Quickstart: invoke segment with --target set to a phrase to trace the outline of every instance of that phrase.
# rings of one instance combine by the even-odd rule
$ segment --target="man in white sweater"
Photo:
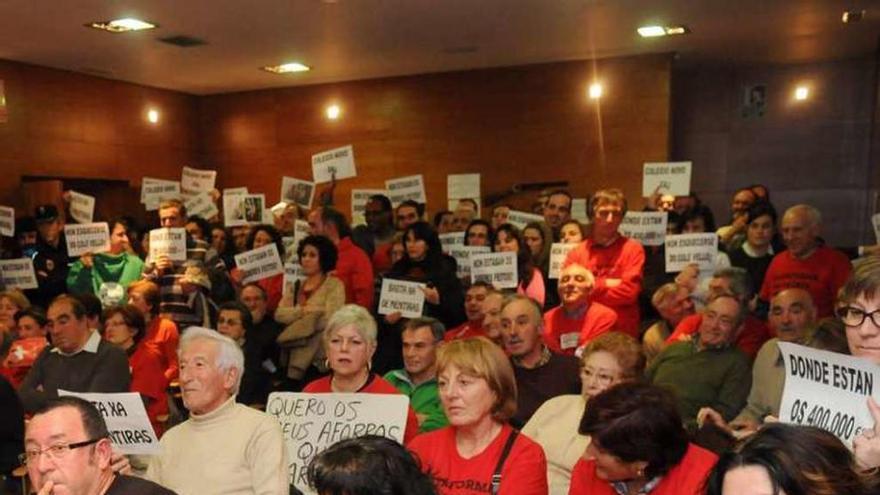
[[[190,413],[190,419],[169,430],[160,440],[161,454],[152,459],[147,472],[147,478],[175,491],[180,495],[280,495],[289,493],[288,462],[280,425],[275,419],[264,413],[236,403],[235,399],[244,366],[244,357],[238,345],[229,338],[209,329],[190,327],[182,337],[179,350],[180,372],[180,384],[184,403]]]

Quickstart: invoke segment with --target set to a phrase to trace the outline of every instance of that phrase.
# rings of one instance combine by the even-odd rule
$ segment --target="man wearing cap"
[[[68,254],[63,232],[64,223],[60,216],[58,209],[55,205],[45,204],[37,207],[34,214],[38,235],[37,242],[33,259],[38,285],[38,289],[27,293],[28,297],[34,304],[45,307],[57,296],[67,291],[66,280],[70,259]]]

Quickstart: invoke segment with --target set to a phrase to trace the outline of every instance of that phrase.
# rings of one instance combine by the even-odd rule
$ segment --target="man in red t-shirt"
[[[563,269],[559,281],[558,289],[561,305],[550,310],[544,314],[544,328],[543,339],[546,345],[554,352],[571,355],[579,354],[583,347],[600,335],[613,329],[617,321],[617,315],[614,311],[598,302],[590,302],[590,296],[594,283],[593,274],[585,267],[574,262]]]
[[[848,259],[843,253],[823,245],[820,235],[821,227],[821,214],[816,208],[802,203],[788,209],[782,218],[781,227],[783,237],[787,250],[776,255],[771,262],[766,274],[760,293],[761,300],[768,302],[781,290],[791,288],[801,288],[810,293],[817,310],[817,317],[822,318],[833,314],[833,304],[838,291],[849,277],[852,267]]]
[[[307,217],[311,235],[320,235],[328,238],[336,245],[338,252],[337,264],[333,274],[342,281],[345,287],[346,299],[346,304],[357,304],[371,311],[374,297],[373,276],[373,267],[370,259],[365,252],[354,244],[351,238],[351,229],[344,215],[336,210],[328,207],[319,207],[312,210]]]
[[[486,336],[483,326],[484,313],[483,308],[486,297],[495,290],[490,284],[483,281],[477,281],[468,288],[465,295],[465,311],[467,318],[466,322],[447,331],[444,337],[444,341],[481,336]]]

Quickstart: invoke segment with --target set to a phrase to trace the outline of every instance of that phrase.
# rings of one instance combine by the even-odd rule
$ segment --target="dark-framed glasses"
[[[867,312],[859,308],[850,306],[845,306],[836,309],[836,316],[847,326],[852,327],[862,326],[866,318],[870,318],[875,327],[880,328],[880,315],[880,309],[871,312]]]
[[[96,443],[106,437],[101,437],[93,439],[74,443],[57,443],[43,449],[28,449],[23,453],[18,456],[22,465],[26,465],[29,463],[36,462],[41,455],[45,455],[54,460],[61,459],[68,455],[71,450],[88,446]]]

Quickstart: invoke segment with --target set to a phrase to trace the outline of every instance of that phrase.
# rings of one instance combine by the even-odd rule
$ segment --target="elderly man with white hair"
[[[849,277],[852,270],[851,265],[845,254],[824,245],[820,236],[822,219],[820,212],[812,206],[800,204],[787,209],[781,221],[781,232],[787,249],[774,257],[770,264],[760,291],[760,299],[768,302],[780,291],[791,288],[801,288],[809,292],[816,307],[818,319],[831,316],[833,312],[833,303],[838,291]]]
[[[184,404],[191,414],[189,419],[169,430],[160,441],[161,453],[152,460],[147,472],[147,478],[175,491],[181,495],[211,494],[216,495],[278,495],[289,493],[287,457],[280,424],[271,416],[235,402],[244,367],[244,359],[241,349],[233,340],[212,330],[191,326],[183,335],[179,346],[180,383]]]

